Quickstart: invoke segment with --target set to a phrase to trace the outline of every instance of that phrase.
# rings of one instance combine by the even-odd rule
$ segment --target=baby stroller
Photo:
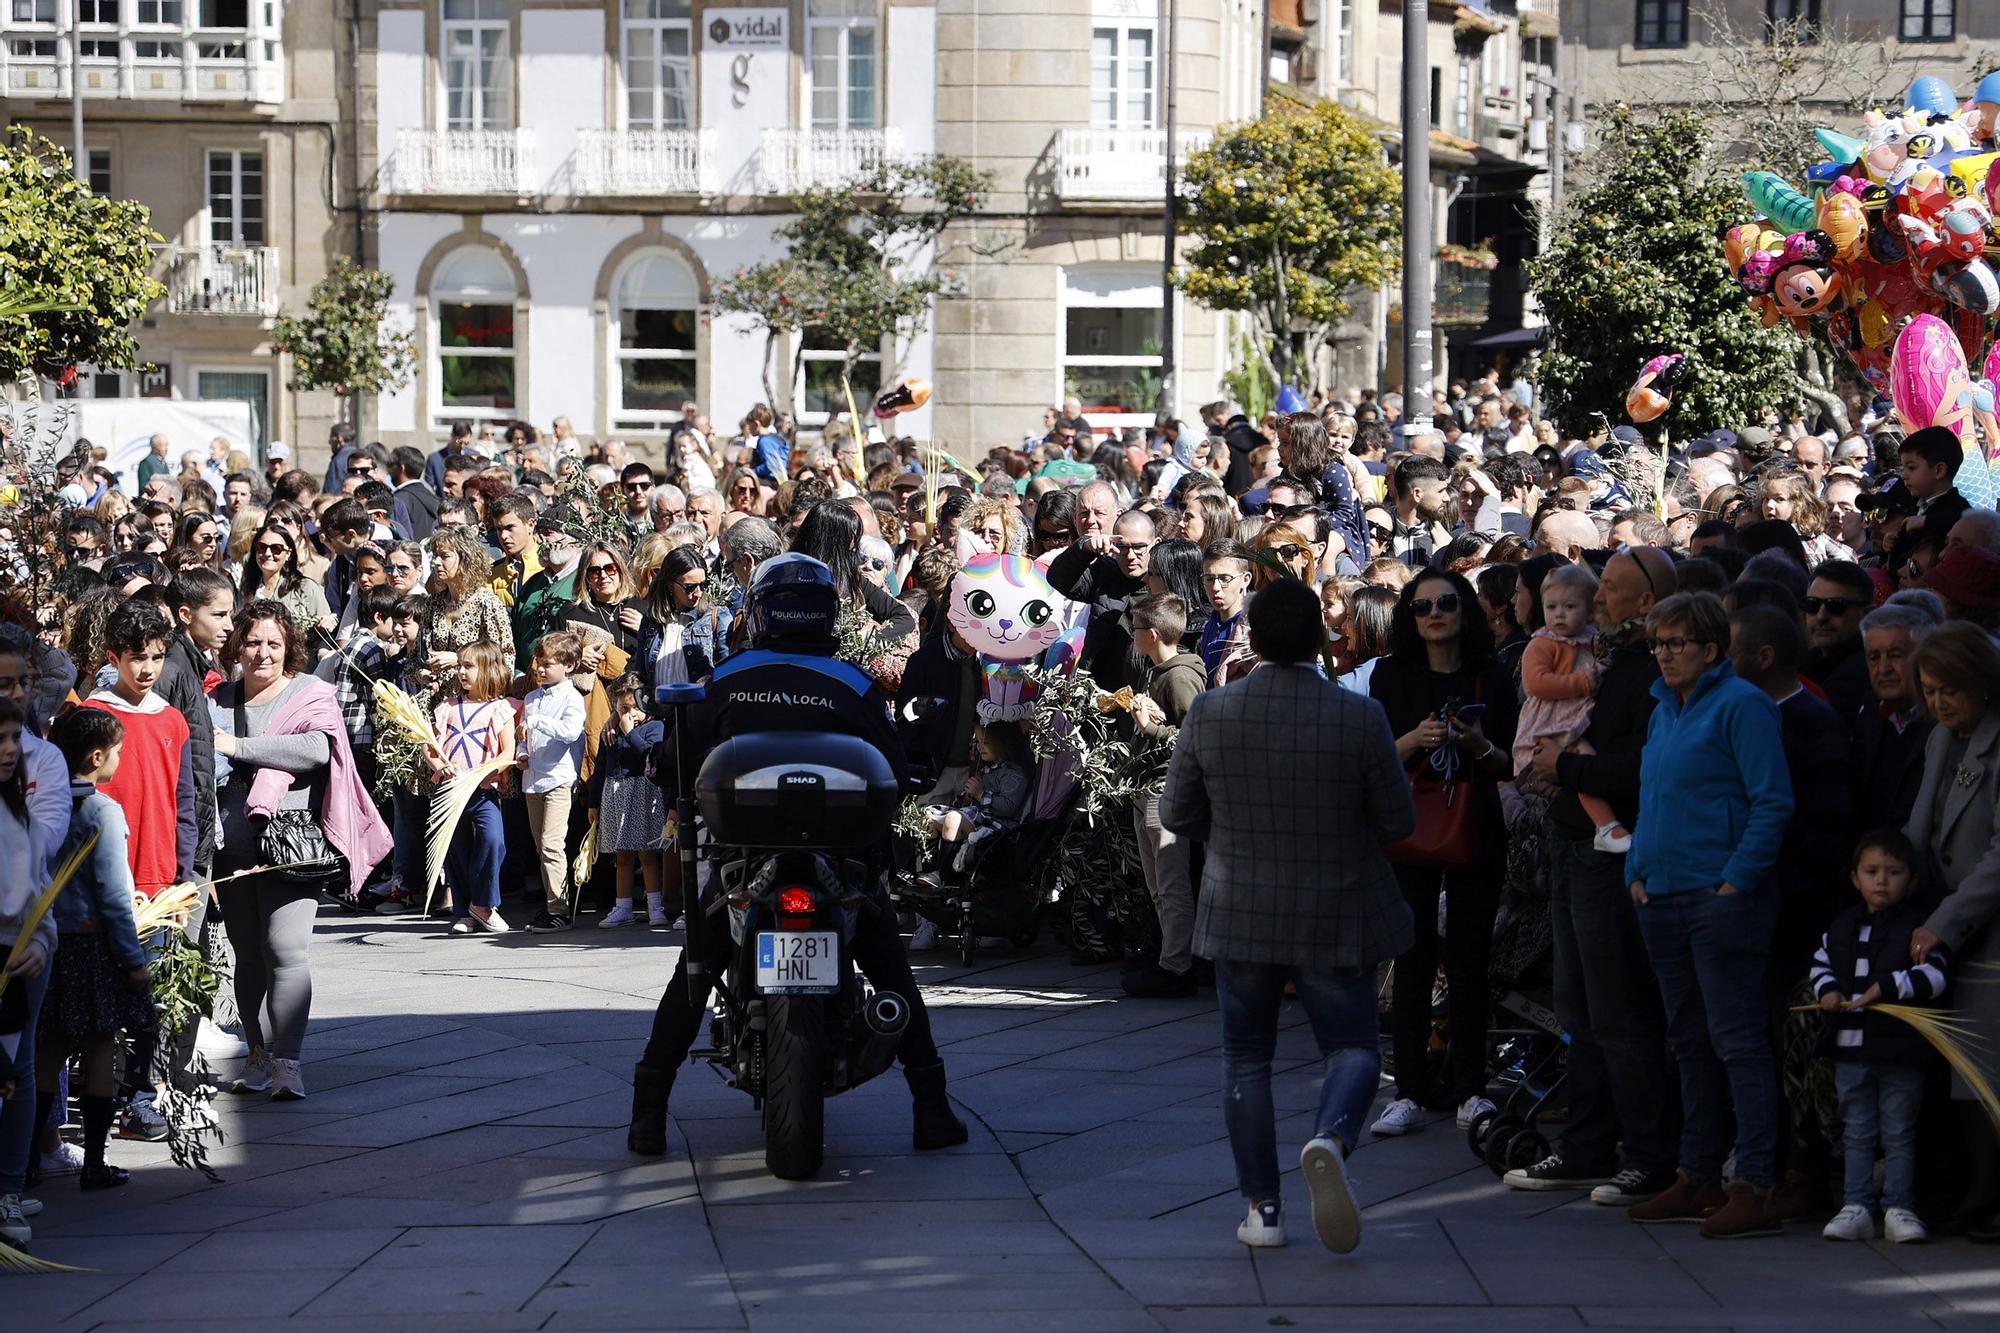
[[[976,961],[979,937],[1004,937],[1017,949],[1030,948],[1038,937],[1047,905],[1037,886],[1036,866],[1061,837],[1073,807],[1076,781],[1073,764],[1053,759],[1036,764],[1032,776],[1034,788],[1025,819],[1018,825],[991,833],[968,846],[963,869],[953,865],[954,856],[946,855],[933,876],[918,873],[916,840],[898,834],[898,868],[893,880],[893,896],[898,906],[958,935],[960,963],[968,967]]]
[[[1478,1114],[1467,1129],[1468,1147],[1497,1175],[1536,1164],[1549,1154],[1551,1144],[1538,1125],[1562,1085],[1569,1038],[1552,1008],[1552,944],[1547,897],[1533,890],[1512,894],[1496,918],[1489,975],[1493,999],[1493,1021],[1489,1029],[1489,1086],[1498,1093],[1496,1110]]]

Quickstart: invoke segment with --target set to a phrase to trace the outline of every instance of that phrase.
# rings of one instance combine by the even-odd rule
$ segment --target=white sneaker
[[[22,1207],[22,1198],[17,1194],[0,1195],[0,1237],[17,1246],[26,1246],[32,1239],[32,1230],[27,1222]]]
[[[1901,1244],[1926,1242],[1929,1238],[1927,1230],[1921,1220],[1913,1211],[1902,1208],[1887,1208],[1884,1214],[1884,1235],[1889,1242]]]
[[[1476,1095],[1467,1099],[1459,1108],[1456,1115],[1456,1126],[1462,1130],[1469,1129],[1475,1119],[1482,1115],[1490,1116],[1497,1113],[1497,1108],[1491,1100],[1483,1096]]]
[[[935,923],[924,919],[913,929],[908,946],[908,952],[925,952],[935,950],[937,946],[938,929]]]
[[[270,1062],[271,1093],[269,1098],[273,1101],[295,1101],[305,1099],[305,1092],[300,1061],[274,1058]]]
[[[75,1175],[80,1173],[84,1163],[83,1153],[78,1147],[65,1141],[59,1141],[58,1147],[54,1152],[39,1153],[39,1170],[44,1177],[53,1177]]]
[[[607,929],[631,926],[638,924],[638,919],[634,913],[631,901],[627,899],[616,900],[613,910],[598,923],[598,929]]]
[[[273,1081],[271,1060],[267,1052],[259,1048],[252,1051],[241,1074],[227,1090],[235,1094],[264,1094],[271,1090]]]
[[[1618,826],[1613,824],[1598,828],[1595,832],[1592,844],[1594,849],[1606,853],[1620,855],[1629,852],[1631,845],[1631,835],[1618,832]]]
[[[503,934],[510,933],[512,928],[506,921],[497,908],[490,910],[486,918],[471,917],[475,930],[493,934]]]
[[[1398,1136],[1420,1130],[1423,1126],[1423,1111],[1413,1099],[1403,1098],[1391,1102],[1371,1127],[1371,1133],[1381,1136]]]
[[[1309,1141],[1301,1152],[1301,1169],[1310,1194],[1315,1234],[1324,1246],[1333,1253],[1346,1254],[1355,1250],[1361,1235],[1361,1222],[1344,1166],[1344,1155],[1338,1143],[1330,1137],[1320,1136]]]
[[[1867,1207],[1856,1204],[1847,1204],[1823,1228],[1822,1234],[1825,1239],[1837,1241],[1869,1241],[1876,1237],[1875,1221],[1871,1212]]]
[[[22,1215],[27,1218],[32,1218],[41,1214],[44,1210],[44,1203],[39,1199],[21,1195],[20,1204]]]
[[[1237,1238],[1242,1244],[1255,1248],[1276,1248],[1285,1246],[1286,1240],[1279,1203],[1275,1199],[1251,1204],[1246,1219],[1237,1227]]]
[[[242,1039],[227,1032],[207,1017],[200,1018],[195,1045],[198,1051],[209,1060],[235,1059],[247,1056],[249,1052],[248,1044]]]

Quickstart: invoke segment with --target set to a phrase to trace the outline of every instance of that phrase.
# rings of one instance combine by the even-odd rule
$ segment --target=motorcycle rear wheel
[[[779,1179],[798,1180],[811,1178],[822,1167],[824,1155],[824,1093],[827,1050],[824,1001],[818,996],[770,995],[766,1001],[764,1108],[767,1168]]]

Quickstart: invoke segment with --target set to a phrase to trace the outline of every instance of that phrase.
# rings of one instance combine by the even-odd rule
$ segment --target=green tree
[[[1195,242],[1175,282],[1192,298],[1211,309],[1247,312],[1255,324],[1254,352],[1272,383],[1319,386],[1319,353],[1351,308],[1345,294],[1358,287],[1377,287],[1400,272],[1401,182],[1369,128],[1333,101],[1306,107],[1281,100],[1266,118],[1219,134],[1209,147],[1189,156],[1181,177],[1182,229]]]
[[[140,204],[101,197],[75,178],[69,157],[53,142],[17,125],[0,142],[0,289],[6,304],[0,311],[0,378],[16,380],[34,373],[59,379],[80,363],[114,370],[136,365],[138,346],[130,328],[164,289],[152,275],[154,245],[162,241],[149,227],[149,211]]]
[[[1793,369],[1799,344],[1787,330],[1762,328],[1726,266],[1719,231],[1749,214],[1734,173],[1716,164],[1706,121],[1699,112],[1673,109],[1647,121],[1619,106],[1604,119],[1595,180],[1569,198],[1546,251],[1528,265],[1532,287],[1549,328],[1550,345],[1541,362],[1541,383],[1554,418],[1571,432],[1588,433],[1601,415],[1612,425],[1624,422],[1624,398],[1647,358],[1674,351],[1689,356],[1694,377],[1679,390],[1666,422],[1677,439],[1756,420],[1764,406],[1795,406],[1800,396]]]
[[[946,280],[935,253],[947,229],[972,215],[990,179],[958,157],[941,156],[877,162],[839,186],[809,190],[799,198],[799,217],[775,230],[788,252],[774,261],[737,271],[717,284],[716,307],[748,316],[767,334],[763,373],[768,402],[779,401],[772,380],[772,347],[781,334],[803,335],[808,329],[837,341],[844,354],[839,371],[844,381],[859,356],[876,351],[887,337],[907,337],[920,329]],[[796,384],[803,362],[804,337],[795,337],[791,381]]]
[[[314,285],[304,317],[281,312],[274,325],[273,344],[293,359],[294,387],[303,390],[330,390],[339,396],[359,430],[362,395],[393,391],[407,385],[414,362],[414,338],[410,332],[383,325],[395,281],[386,273],[362,267],[346,256],[336,258],[326,276]]]

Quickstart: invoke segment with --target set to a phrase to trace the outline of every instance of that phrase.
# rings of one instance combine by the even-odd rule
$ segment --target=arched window
[[[666,250],[647,250],[628,263],[616,284],[614,310],[617,365],[617,393],[613,424],[622,429],[663,429],[680,420],[682,405],[695,396],[699,319],[699,284],[686,263]]]
[[[431,286],[436,335],[438,386],[436,397],[439,417],[448,419],[464,417],[509,418],[518,415],[515,321],[518,290],[512,270],[500,254],[482,247],[469,247],[453,254],[440,268]]]

